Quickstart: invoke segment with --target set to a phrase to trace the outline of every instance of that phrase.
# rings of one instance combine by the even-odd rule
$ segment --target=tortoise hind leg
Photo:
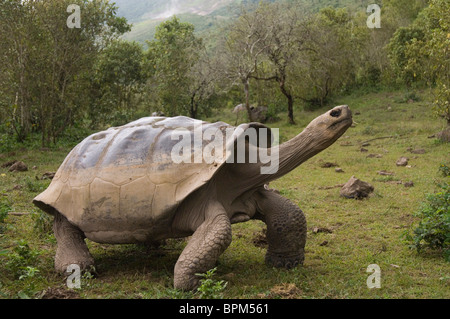
[[[82,271],[94,266],[94,260],[90,253],[84,240],[85,236],[81,230],[69,222],[66,217],[55,211],[55,215],[53,229],[57,242],[57,247],[55,259],[55,269],[59,272],[66,272],[68,266],[74,264],[79,266]]]

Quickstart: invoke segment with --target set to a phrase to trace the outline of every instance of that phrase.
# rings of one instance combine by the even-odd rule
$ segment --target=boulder
[[[28,167],[22,162],[20,161],[18,161],[16,162],[10,166],[9,171],[12,172],[21,172],[28,171]]]
[[[343,197],[355,199],[361,199],[369,196],[369,194],[373,192],[375,188],[371,185],[365,182],[358,179],[354,176],[352,176],[348,182],[342,187],[340,191],[340,195]]]

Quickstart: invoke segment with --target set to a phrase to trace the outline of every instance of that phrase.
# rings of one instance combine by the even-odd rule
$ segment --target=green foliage
[[[100,54],[94,66],[94,75],[92,79],[91,93],[91,101],[88,116],[92,128],[101,128],[111,125],[116,126],[123,125],[134,119],[134,114],[136,110],[138,94],[142,92],[142,87],[146,79],[142,70],[143,50],[141,45],[135,42],[129,42],[121,40],[115,40],[110,43]]]
[[[41,132],[43,146],[48,146],[56,141],[67,127],[82,119],[89,99],[90,80],[93,76],[93,66],[101,49],[107,46],[112,39],[129,30],[129,26],[123,18],[116,17],[114,5],[105,0],[86,1],[82,0],[29,1],[9,0],[0,2],[0,67],[2,71],[0,78],[0,94],[5,110],[1,115],[14,131],[20,143],[26,140],[33,131]],[[78,4],[82,13],[82,29],[70,29],[65,25],[68,17],[67,8],[71,4]]]
[[[2,200],[1,202],[0,200],[0,234],[1,234],[5,231],[7,226],[6,223],[6,219],[8,216],[8,211],[9,213],[12,209],[11,206]]]
[[[41,237],[47,236],[53,233],[53,218],[48,214],[41,211],[37,212],[33,212],[32,214],[32,218],[34,222],[34,227],[33,227],[37,234]]]
[[[445,177],[449,177],[450,175],[450,167],[445,164],[441,164],[439,168],[439,172]]]
[[[431,0],[429,4],[419,15],[412,25],[406,28],[400,28],[395,34],[389,45],[392,60],[398,75],[409,85],[418,78],[426,82],[430,87],[434,88],[435,97],[434,106],[434,110],[437,115],[442,117],[450,124],[450,22],[450,3],[446,0]]]
[[[31,249],[27,241],[21,239],[13,249],[14,250],[7,255],[8,259],[6,263],[5,268],[13,275],[14,279],[19,280],[30,277],[31,274],[36,274],[37,272],[34,267],[38,262],[39,251]]]
[[[213,278],[217,268],[212,269],[203,274],[195,274],[203,279],[200,280],[200,285],[197,289],[200,299],[223,299],[223,293],[228,283],[223,280],[218,281]]]
[[[435,249],[442,249],[444,257],[450,262],[450,189],[449,184],[445,183],[438,186],[442,189],[434,194],[429,194],[426,198],[427,200],[415,215],[420,218],[419,224],[417,225],[412,234],[409,232],[405,234],[406,238],[412,243],[412,247],[416,248],[418,252],[422,251],[424,248]]]

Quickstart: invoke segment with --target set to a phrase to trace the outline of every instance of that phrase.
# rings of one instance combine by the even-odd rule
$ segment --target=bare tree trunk
[[[243,81],[244,85],[245,101],[245,106],[247,111],[248,117],[250,122],[253,122],[253,115],[251,111],[249,100],[249,80],[248,78],[244,80]]]
[[[280,89],[283,94],[284,95],[285,95],[288,101],[288,115],[289,123],[291,124],[295,124],[293,109],[293,105],[294,103],[292,94],[286,89],[285,84],[285,80],[283,79],[281,79],[279,83]]]

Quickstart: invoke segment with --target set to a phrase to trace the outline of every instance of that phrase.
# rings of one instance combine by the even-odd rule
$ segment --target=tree
[[[258,69],[263,63],[263,56],[265,49],[265,42],[272,29],[261,28],[265,25],[265,16],[263,11],[258,8],[254,11],[248,11],[243,8],[240,17],[224,31],[225,37],[221,39],[221,43],[219,43],[219,52],[217,53],[220,57],[220,71],[233,85],[238,84],[243,86],[245,103],[246,108],[249,120],[253,121],[250,105],[250,80],[256,76]]]
[[[48,146],[51,141],[55,142],[58,136],[70,125],[80,118],[85,110],[89,80],[92,75],[92,67],[98,54],[111,40],[130,29],[124,18],[115,17],[115,7],[106,0],[56,0],[52,1],[36,0],[6,0],[1,3],[0,11],[1,17],[0,37],[3,43],[0,56],[0,64],[5,67],[6,77],[0,92],[5,95],[9,109],[8,114],[20,141],[25,139],[33,126],[42,133],[42,144]],[[80,5],[82,15],[82,27],[72,29],[67,26],[67,7],[72,4]],[[15,64],[18,60],[20,67],[16,68]],[[20,116],[16,115],[19,108]]]
[[[267,4],[261,3],[258,10],[265,18],[262,22],[258,29],[260,33],[258,38],[262,39],[262,45],[263,51],[269,62],[273,75],[251,76],[258,80],[275,80],[281,92],[287,100],[288,119],[291,124],[295,124],[294,117],[294,104],[293,87],[295,84],[292,70],[294,65],[301,61],[301,52],[311,50],[308,44],[310,33],[307,20],[299,14],[294,6],[275,3],[273,4]]]
[[[399,28],[396,32],[389,45],[391,54],[391,60],[397,65],[397,72],[408,86],[414,80],[420,79],[426,81],[429,86],[432,87],[435,95],[435,100],[434,104],[436,113],[447,121],[450,126],[450,10],[450,3],[445,0],[431,0],[428,7],[422,11],[412,25],[405,28]]]
[[[122,40],[114,40],[100,54],[94,66],[94,75],[91,82],[91,96],[93,99],[89,111],[89,115],[92,125],[107,124],[118,125],[128,121],[137,104],[135,101],[137,94],[141,92],[146,79],[142,71],[143,51],[142,46],[136,42],[130,42]]]
[[[298,77],[297,84],[297,96],[305,102],[311,105],[323,106],[329,97],[334,93],[342,92],[354,85],[356,77],[357,66],[360,59],[359,54],[361,50],[361,39],[356,31],[351,17],[346,9],[336,9],[329,7],[323,9],[310,20],[310,35],[307,43],[309,50],[304,51],[295,71]]]
[[[204,49],[202,40],[196,37],[194,33],[194,26],[189,23],[183,23],[175,15],[173,18],[161,23],[157,28],[155,35],[155,40],[148,43],[149,48],[146,54],[146,67],[149,78],[150,78],[148,86],[150,90],[154,91],[157,98],[157,106],[169,116],[184,114],[188,114],[192,117],[197,117],[197,104],[196,99],[200,97],[199,92],[198,86],[193,84],[201,53]],[[201,79],[200,84],[205,83]]]

